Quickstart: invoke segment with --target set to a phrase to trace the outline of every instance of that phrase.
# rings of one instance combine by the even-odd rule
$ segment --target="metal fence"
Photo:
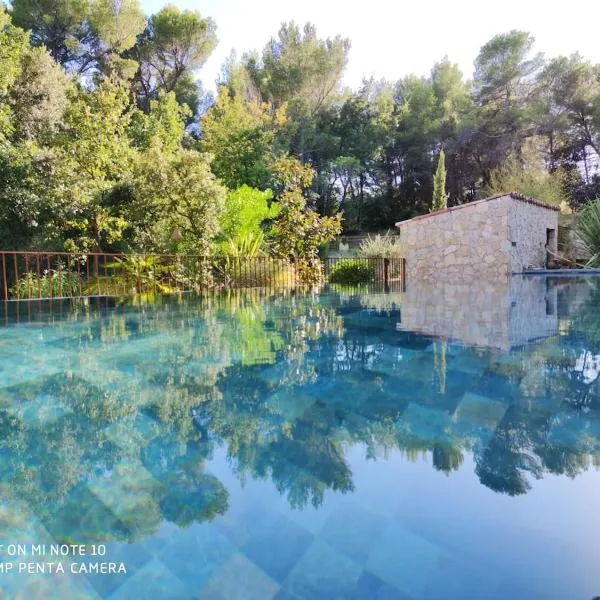
[[[5,301],[18,300],[94,297],[119,297],[144,293],[165,294],[202,291],[223,288],[251,288],[255,287],[286,288],[302,286],[301,271],[292,260],[264,256],[251,258],[211,257],[185,254],[128,254],[0,251],[0,291]],[[339,280],[341,271],[358,272],[369,282],[387,285],[393,282],[404,282],[405,272],[403,259],[372,258],[362,259],[330,258],[322,260],[322,270],[325,282],[336,273]]]

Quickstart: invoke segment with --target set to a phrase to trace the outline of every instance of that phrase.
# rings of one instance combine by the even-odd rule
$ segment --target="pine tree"
[[[447,209],[448,194],[445,189],[446,179],[445,156],[443,149],[440,153],[436,172],[434,178],[434,183],[433,200],[431,212]]]

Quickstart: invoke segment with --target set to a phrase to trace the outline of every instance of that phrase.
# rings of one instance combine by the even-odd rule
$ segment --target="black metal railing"
[[[302,285],[300,272],[293,260],[264,256],[249,258],[211,257],[185,254],[126,254],[0,251],[0,293],[5,301],[20,300],[95,297],[118,297],[144,293],[165,294],[203,291],[222,288],[294,288]],[[328,258],[321,261],[324,282],[343,271],[358,271],[367,282],[387,285],[393,282],[405,282],[405,259],[371,258]]]

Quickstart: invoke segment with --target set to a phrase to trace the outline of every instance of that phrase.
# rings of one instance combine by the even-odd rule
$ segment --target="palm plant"
[[[162,293],[170,293],[174,290],[168,282],[169,278],[169,268],[160,263],[160,257],[156,256],[126,255],[121,258],[116,258],[114,262],[107,265],[106,268],[116,271],[115,276],[111,277],[111,282],[117,291],[121,290],[132,291],[136,293],[142,293],[150,290]]]
[[[581,212],[579,216],[579,222],[578,227],[580,236],[591,256],[590,260],[588,261],[587,266],[597,267],[600,266],[600,198],[585,207]]]
[[[228,258],[256,258],[260,254],[264,241],[264,234],[261,232],[258,233],[248,232],[236,238],[229,238],[224,246],[223,251]]]

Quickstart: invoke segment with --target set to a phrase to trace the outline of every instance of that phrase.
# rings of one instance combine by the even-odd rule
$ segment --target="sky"
[[[212,89],[223,63],[233,48],[240,55],[245,51],[263,48],[267,41],[276,34],[282,22],[293,20],[301,24],[309,21],[315,24],[319,37],[332,37],[338,34],[351,39],[352,45],[344,83],[354,88],[359,86],[363,77],[372,76],[394,80],[408,74],[427,75],[435,62],[447,55],[450,60],[458,64],[466,77],[472,77],[473,63],[481,46],[498,33],[519,29],[532,33],[536,40],[535,50],[550,57],[577,52],[595,62],[600,62],[600,45],[597,34],[600,3],[595,0],[580,0],[571,5],[555,0],[504,0],[492,3],[488,0],[371,0],[359,3],[345,0],[183,0],[140,0],[144,10],[149,14],[158,10],[168,2],[181,8],[198,10],[204,16],[212,17],[216,22],[219,45],[199,74],[205,88]]]

